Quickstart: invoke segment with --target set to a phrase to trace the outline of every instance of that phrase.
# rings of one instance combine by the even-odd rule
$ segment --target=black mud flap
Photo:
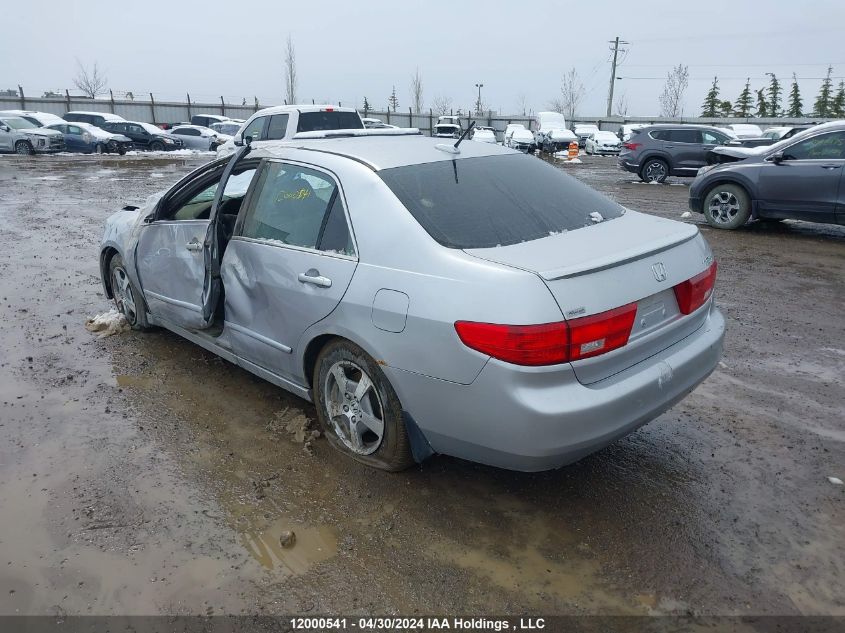
[[[411,447],[412,455],[416,463],[421,463],[436,453],[429,443],[411,415],[407,411],[403,410],[402,417]]]

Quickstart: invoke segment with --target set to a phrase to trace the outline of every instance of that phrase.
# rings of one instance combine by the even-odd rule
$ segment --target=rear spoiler
[[[400,136],[421,135],[419,128],[378,128],[364,129],[356,128],[354,129],[345,129],[302,132],[296,133],[291,139],[296,140],[319,139],[326,138],[355,137],[384,136]]]

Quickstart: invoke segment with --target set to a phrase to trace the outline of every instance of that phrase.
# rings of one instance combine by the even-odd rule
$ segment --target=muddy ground
[[[0,614],[317,613],[378,614],[516,613],[845,614],[845,489],[827,477],[845,478],[845,227],[757,223],[735,232],[716,232],[694,217],[720,261],[717,300],[729,320],[724,359],[717,371],[681,404],[626,439],[568,468],[543,474],[518,474],[439,456],[401,475],[372,471],[336,454],[321,437],[307,452],[289,431],[315,418],[312,406],[164,331],[132,332],[101,339],[84,329],[85,318],[109,309],[98,278],[97,247],[104,219],[114,210],[165,187],[208,158],[0,157]],[[587,158],[566,170],[632,208],[679,220],[686,209],[687,180],[644,186],[616,169],[614,158]],[[279,537],[290,529],[297,535],[294,547],[281,548]]]

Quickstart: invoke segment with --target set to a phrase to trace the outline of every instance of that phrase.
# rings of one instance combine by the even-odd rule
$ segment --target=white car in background
[[[537,113],[534,118],[534,137],[536,147],[544,151],[551,153],[567,149],[571,141],[576,139],[574,134],[567,128],[565,118],[561,113],[552,111],[543,111]]]
[[[638,131],[644,127],[646,127],[646,124],[624,124],[619,127],[617,135],[622,142],[626,142]]]
[[[45,127],[49,125],[65,123],[65,120],[55,114],[37,111],[21,110],[8,110],[4,111],[0,111],[0,116],[12,116],[19,117],[30,122],[39,127]]]
[[[587,140],[590,136],[601,130],[594,124],[579,124],[574,127],[574,133],[578,140],[579,147],[584,148]]]
[[[488,128],[476,128],[473,133],[472,140],[485,143],[497,144],[495,133],[491,128]]]
[[[726,126],[733,131],[737,138],[741,139],[752,138],[759,138],[763,137],[763,132],[760,127],[754,124],[731,124]]]
[[[244,121],[237,121],[232,120],[210,124],[209,128],[220,136],[230,137],[224,140],[229,140],[229,138],[233,138],[235,134],[239,131]]]
[[[232,140],[233,136],[222,135],[209,128],[203,126],[183,124],[175,126],[168,131],[169,133],[179,137],[183,142],[184,148],[202,151],[216,151],[217,147],[221,145],[228,140]]]
[[[536,148],[535,136],[521,125],[510,130],[505,142],[506,147],[518,150],[524,153],[533,153]]]
[[[618,154],[621,149],[621,142],[617,135],[609,131],[604,131],[600,130],[587,139],[585,145],[585,152],[590,155],[595,154]]]

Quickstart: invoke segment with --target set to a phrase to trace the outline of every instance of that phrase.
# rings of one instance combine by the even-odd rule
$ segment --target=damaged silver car
[[[720,357],[725,321],[712,300],[717,264],[696,226],[629,211],[549,164],[508,148],[483,143],[442,143],[442,139],[358,130],[343,133],[313,133],[258,149],[242,146],[233,156],[198,169],[139,208],[129,206],[109,217],[99,257],[104,289],[135,328],[162,326],[315,404],[319,421],[333,447],[365,464],[398,471],[437,452],[510,469],[537,471],[566,465],[635,430],[679,401],[709,375]]]

